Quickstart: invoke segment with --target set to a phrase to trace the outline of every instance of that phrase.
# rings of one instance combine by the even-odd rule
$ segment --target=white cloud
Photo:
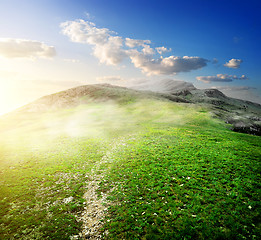
[[[82,19],[74,21],[69,21],[61,23],[62,33],[67,36],[69,37],[72,42],[85,43],[87,43],[93,45],[97,45],[97,44],[101,45],[106,43],[108,38],[112,32],[109,29],[105,28],[97,28],[94,23],[88,21],[80,20]]]
[[[95,56],[99,59],[101,63],[104,63],[108,65],[115,65],[123,61],[124,58],[128,57],[126,50],[122,49],[123,41],[121,37],[114,36],[110,36],[105,44],[96,44],[94,48],[94,56]]]
[[[100,62],[110,65],[115,65],[121,63],[126,58],[130,58],[136,68],[140,69],[145,73],[149,75],[157,75],[161,74],[170,75],[180,72],[186,72],[204,67],[208,60],[198,57],[191,57],[185,56],[183,57],[171,56],[164,58],[153,59],[153,55],[155,54],[155,50],[162,53],[171,50],[164,47],[159,47],[154,49],[149,45],[152,41],[148,40],[142,40],[126,38],[124,39],[119,36],[114,36],[115,33],[106,28],[97,28],[94,23],[82,20],[77,20],[75,21],[68,21],[61,24],[63,34],[67,35],[73,42],[85,43],[93,45],[93,55],[98,58]]]
[[[157,52],[160,54],[167,53],[165,52],[169,52],[173,49],[169,48],[171,49],[167,49],[167,48],[163,46],[161,47],[156,47]]]
[[[78,20],[76,21],[71,21],[65,22],[61,24],[63,34],[67,35],[71,40],[71,41],[81,43],[86,43],[94,46],[93,51],[94,56],[98,58],[101,62],[110,65],[115,65],[121,62],[127,55],[126,50],[122,49],[123,41],[121,37],[110,35],[114,33],[106,28],[97,28],[94,23],[82,20]]]
[[[230,60],[226,63],[224,65],[225,67],[232,68],[236,69],[240,67],[240,65],[243,61],[240,59],[232,59]]]
[[[215,82],[232,82],[234,80],[247,80],[248,78],[244,75],[243,75],[240,77],[239,77],[235,75],[222,74],[218,74],[215,76],[199,76],[195,78],[198,80],[206,83]]]
[[[141,40],[126,38],[125,41],[125,45],[130,48],[134,48],[139,46],[143,46],[143,47],[148,44],[152,43],[151,42],[150,40]]]
[[[155,52],[149,45],[145,45],[143,49],[142,48],[142,52],[145,54],[143,55],[154,55],[155,53]]]
[[[37,58],[51,58],[55,56],[56,54],[55,48],[53,46],[49,46],[41,42],[37,41],[23,39],[1,38],[0,39],[0,56],[7,58],[28,58],[32,59]]]
[[[161,57],[163,58],[154,59],[141,53],[136,50],[134,50],[130,53],[130,57],[135,67],[139,68],[145,73],[149,75],[157,75],[162,74],[167,75],[171,75],[175,74],[179,72],[187,72],[204,67],[206,64],[207,60],[202,58],[196,57],[190,57],[186,56],[182,57],[170,56],[165,58]]]

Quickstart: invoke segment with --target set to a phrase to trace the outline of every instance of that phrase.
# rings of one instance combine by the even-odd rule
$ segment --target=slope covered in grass
[[[0,197],[0,212],[1,218],[0,239],[69,239],[73,236],[80,239],[83,226],[81,215],[88,204],[84,196],[93,177],[103,172],[97,193],[101,196],[107,194],[110,202],[105,202],[103,225],[100,235],[110,239],[209,239],[209,235],[214,239],[258,239],[260,230],[260,150],[261,144],[260,137],[231,132],[225,124],[212,118],[206,109],[192,104],[175,103],[155,95],[142,97],[138,94],[133,94],[116,89],[114,93],[107,89],[99,90],[74,99],[74,104],[65,104],[66,108],[57,105],[53,108],[42,102],[1,118],[0,123],[0,171],[1,176]],[[69,103],[71,95],[63,95]]]
[[[152,127],[148,132],[141,135],[136,139],[129,142],[127,147],[114,155],[114,163],[111,171],[101,185],[100,191],[104,191],[116,182],[117,186],[113,192],[111,198],[118,203],[111,207],[104,228],[110,231],[109,239],[258,239],[260,232],[260,141],[257,137],[236,134],[219,129],[206,128],[201,126],[176,128],[170,127],[163,128]]]

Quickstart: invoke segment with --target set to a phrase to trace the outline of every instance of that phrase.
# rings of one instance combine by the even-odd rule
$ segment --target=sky
[[[260,59],[261,47],[261,17],[260,12],[261,4],[260,0],[181,0],[79,0],[0,0],[0,115],[35,100],[42,96],[73,87],[86,84],[108,83],[118,85],[126,86],[145,80],[149,81],[168,79],[187,81],[199,88],[215,88],[219,89],[229,96],[253,101],[261,103],[261,63]]]

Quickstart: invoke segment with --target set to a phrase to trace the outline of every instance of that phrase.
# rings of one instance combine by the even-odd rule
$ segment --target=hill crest
[[[247,101],[228,97],[220,91],[216,89],[197,89],[191,84],[180,81],[180,82],[174,84],[166,80],[161,85],[162,92],[158,91],[156,92],[149,90],[142,85],[144,90],[140,90],[106,84],[84,85],[42,97],[39,99],[18,109],[10,114],[32,112],[42,112],[49,111],[61,108],[72,108],[82,104],[87,104],[93,101],[103,102],[110,101],[114,101],[120,104],[126,104],[131,101],[137,101],[140,99],[146,99],[153,98],[174,102],[204,106],[209,110],[214,117],[221,119],[227,123],[232,124],[232,130],[236,131],[249,133],[257,135],[261,135],[261,105]],[[152,88],[156,88],[155,83]],[[174,88],[175,84],[178,88]]]

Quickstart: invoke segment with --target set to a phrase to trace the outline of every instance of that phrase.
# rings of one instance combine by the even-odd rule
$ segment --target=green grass
[[[104,228],[110,232],[109,239],[256,239],[260,237],[260,182],[260,139],[256,137],[236,134],[231,132],[200,129],[194,127],[182,128],[170,128],[163,129],[153,128],[134,142],[130,142],[126,149],[113,156],[116,160],[111,171],[100,187],[100,191],[106,191],[108,187],[117,182],[117,186],[111,197],[117,204],[111,207]]]
[[[0,190],[1,194],[1,209],[0,213],[2,217],[1,226],[1,239],[69,239],[69,236],[80,232],[81,223],[77,222],[76,215],[82,211],[84,199],[82,197],[84,193],[84,183],[89,180],[87,175],[93,165],[102,155],[101,144],[87,139],[74,140],[62,138],[60,142],[52,143],[51,149],[47,150],[34,150],[31,152],[25,152],[25,149],[17,154],[3,151],[2,153],[8,155],[9,163],[5,162],[4,168],[2,165],[1,180],[1,186]],[[66,203],[66,199],[72,197],[72,201]],[[17,164],[12,164],[13,160]]]
[[[260,176],[261,142],[260,137],[231,132],[225,124],[211,118],[206,109],[186,104],[175,104],[167,101],[153,100],[136,100],[129,96],[118,103],[91,103],[75,108],[42,114],[21,114],[1,120],[0,155],[0,217],[0,239],[68,239],[81,231],[81,222],[79,218],[85,205],[83,197],[92,169],[98,170],[95,164],[105,157],[109,159],[99,167],[108,171],[100,184],[98,193],[107,192],[112,204],[109,208],[102,231],[109,232],[106,239],[260,239]]]

